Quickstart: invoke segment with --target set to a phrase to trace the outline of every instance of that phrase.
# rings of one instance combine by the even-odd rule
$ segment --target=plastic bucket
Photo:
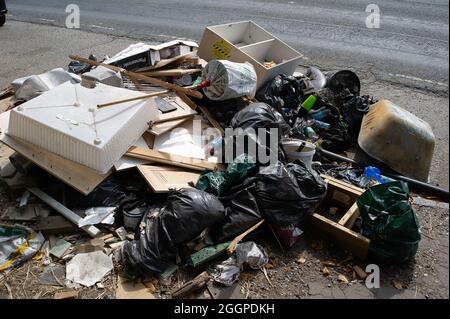
[[[138,207],[130,211],[124,211],[123,215],[124,223],[125,228],[132,230],[135,230],[138,226],[142,219],[147,209],[146,207]]]
[[[311,168],[313,157],[315,153],[316,149],[315,145],[311,143],[301,140],[287,140],[282,142],[282,145],[287,157],[289,162],[294,162],[295,160],[299,160],[303,162],[308,168]]]

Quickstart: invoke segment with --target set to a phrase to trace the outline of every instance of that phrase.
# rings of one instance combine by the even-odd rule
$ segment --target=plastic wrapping
[[[141,231],[139,239],[124,244],[123,249],[123,257],[134,270],[142,274],[163,272],[169,266],[174,263],[177,255],[179,245],[186,243],[195,238],[205,229],[217,223],[223,222],[225,218],[225,210],[221,202],[214,196],[205,192],[195,189],[186,188],[170,192],[165,207],[161,208],[154,207],[144,219],[145,224],[145,228]]]
[[[0,273],[4,272],[8,272],[14,268],[17,267],[33,257],[37,253],[44,243],[45,239],[41,233],[37,233],[25,226],[0,224]]]
[[[61,68],[57,68],[42,74],[25,77],[14,80],[11,84],[15,92],[15,96],[17,99],[27,101],[32,99],[51,89],[60,85],[65,82],[70,81],[73,83],[78,83],[82,80],[78,76],[70,73],[66,71]]]
[[[241,154],[232,161],[228,166],[226,171],[214,171],[202,173],[196,184],[196,188],[213,194],[217,196],[225,196],[231,187],[240,183],[247,177],[247,175],[256,169],[256,165],[250,157],[246,154]]]
[[[266,103],[279,110],[283,108],[297,109],[302,101],[302,97],[304,85],[302,79],[292,76],[287,76],[283,74],[280,74],[267,83],[264,87],[258,90],[256,97],[258,101]]]
[[[417,251],[418,245],[421,238],[419,228],[419,224],[416,216],[409,202],[409,190],[408,185],[404,182],[396,181],[371,187],[363,194],[358,198],[357,203],[362,219],[362,234],[372,240],[369,249],[370,256],[378,262],[389,264],[403,263],[413,259]]]
[[[348,127],[349,132],[352,137],[357,138],[359,134],[363,117],[369,110],[369,107],[371,103],[369,96],[351,96],[344,100],[342,112],[343,118],[346,123]]]
[[[268,263],[269,260],[267,252],[260,246],[253,242],[246,242],[237,245],[236,250],[233,256],[219,264],[215,265],[212,269],[211,273],[214,280],[227,286],[231,286],[238,278],[245,265],[247,265],[251,268],[256,270],[261,268]]]
[[[237,63],[225,60],[211,60],[206,66],[203,71],[203,78],[210,82],[210,86],[204,88],[203,90],[205,94],[209,99],[222,101],[243,96],[254,97],[256,92],[257,76],[254,67],[249,63]]]

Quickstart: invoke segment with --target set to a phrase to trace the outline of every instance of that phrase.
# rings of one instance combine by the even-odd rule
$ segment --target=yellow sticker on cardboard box
[[[230,59],[231,57],[231,46],[227,42],[223,40],[219,40],[213,44],[213,50],[215,58],[220,59]]]

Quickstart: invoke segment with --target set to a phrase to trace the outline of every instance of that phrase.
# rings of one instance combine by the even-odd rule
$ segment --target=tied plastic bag
[[[257,175],[256,194],[258,205],[262,212],[273,226],[278,227],[293,225],[303,225],[307,218],[312,212],[316,204],[321,201],[325,197],[327,190],[325,181],[312,169],[307,168],[302,161],[298,161],[285,165],[279,161],[277,164],[261,168]]]
[[[249,63],[237,63],[225,60],[211,60],[206,66],[203,71],[203,78],[211,84],[207,87],[203,88],[204,93],[209,99],[222,101],[239,97],[246,96],[253,98],[256,92],[257,76],[254,67]]]
[[[140,234],[140,238],[131,242],[126,242],[123,247],[122,254],[127,264],[140,274],[144,275],[150,273],[161,273],[169,266],[174,263],[177,255],[179,245],[186,243],[194,239],[205,229],[217,223],[221,223],[225,218],[225,210],[222,204],[215,196],[196,189],[187,188],[170,192],[168,196],[166,206],[161,208],[153,207],[148,215],[144,218],[145,226],[144,230]]]
[[[234,238],[259,222],[262,218],[256,199],[252,192],[254,192],[255,185],[253,184],[241,190],[233,190],[229,196],[220,198],[221,201],[226,208],[226,220],[222,223],[212,228],[210,234],[209,234],[214,243],[221,243]]]
[[[265,164],[268,162],[267,158],[285,158],[278,146],[281,136],[288,134],[290,129],[289,125],[285,122],[281,114],[270,106],[264,103],[252,103],[237,113],[233,118],[230,125],[236,132],[238,128],[243,130],[239,136],[235,136],[233,140],[235,144],[236,153],[241,150],[255,158],[257,163]],[[250,147],[256,144],[256,148]],[[265,149],[265,153],[260,151]],[[231,142],[227,140],[226,143]],[[265,154],[265,156],[260,154]]]
[[[234,282],[238,280],[239,276],[245,265],[247,265],[253,269],[260,269],[268,263],[269,259],[266,251],[260,246],[253,242],[246,242],[237,245],[235,253],[228,259],[219,264],[215,265],[212,269],[211,273],[214,280],[227,286],[231,286]]]
[[[228,166],[226,171],[210,171],[201,174],[196,184],[196,188],[218,196],[222,196],[226,195],[230,188],[242,182],[251,172],[255,170],[256,166],[253,159],[246,154],[241,154],[232,161]]]
[[[400,181],[396,181],[371,187],[363,194],[358,198],[357,203],[362,219],[362,234],[372,240],[368,251],[376,261],[387,264],[404,263],[414,258],[421,238],[420,234],[418,221],[409,201],[409,189],[407,183]]]
[[[302,101],[303,90],[305,86],[302,78],[280,74],[275,77],[274,79],[269,82],[261,89],[257,93],[256,97],[258,101],[266,103],[279,110],[283,108],[287,108],[294,109],[298,108]]]
[[[258,206],[261,212],[272,226],[282,242],[289,247],[295,244],[302,232],[302,228],[308,217],[313,211],[316,204],[323,200],[326,195],[327,189],[325,181],[312,169],[307,168],[304,163],[300,161],[285,165],[279,161],[276,165],[271,165],[260,169],[256,177],[256,195]]]
[[[241,128],[245,130],[249,128],[255,129],[262,128],[276,128],[279,130],[279,134],[282,135],[288,133],[290,129],[289,125],[285,122],[281,114],[269,105],[265,103],[252,103],[234,115],[230,125],[233,129],[237,128]]]

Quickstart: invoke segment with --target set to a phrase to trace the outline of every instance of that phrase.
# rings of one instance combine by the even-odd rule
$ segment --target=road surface
[[[449,2],[444,0],[376,0],[381,12],[380,29],[370,29],[366,27],[366,6],[373,1],[349,0],[321,0],[287,1],[253,0],[249,1],[231,0],[226,1],[206,0],[126,0],[7,0],[11,19],[23,21],[64,26],[67,17],[66,6],[71,3],[77,3],[80,9],[81,29],[114,35],[158,41],[182,37],[199,41],[205,26],[237,21],[253,20],[307,56],[302,63],[306,65],[316,65],[325,70],[351,67],[356,70],[370,72],[376,79],[385,80],[417,87],[431,89],[448,93],[448,74],[449,70],[448,39]]]

